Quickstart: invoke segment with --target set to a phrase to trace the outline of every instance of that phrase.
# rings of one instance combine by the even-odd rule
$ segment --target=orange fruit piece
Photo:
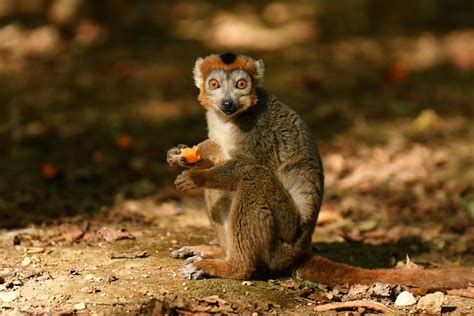
[[[200,160],[201,159],[200,154],[199,148],[196,146],[191,147],[193,148],[188,147],[184,148],[181,149],[181,152],[179,156],[184,157],[187,163],[194,163]]]

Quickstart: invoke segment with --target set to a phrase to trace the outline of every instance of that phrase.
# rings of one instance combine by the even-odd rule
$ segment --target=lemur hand
[[[171,165],[177,165],[183,167],[188,168],[192,167],[195,163],[188,163],[185,158],[185,157],[181,156],[181,151],[183,148],[187,148],[188,146],[183,144],[179,144],[179,145],[168,150],[167,155],[167,162]]]

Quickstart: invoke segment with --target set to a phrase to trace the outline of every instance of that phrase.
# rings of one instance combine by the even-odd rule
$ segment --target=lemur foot
[[[185,265],[197,262],[202,260],[203,258],[203,257],[199,255],[194,255],[196,256],[187,257],[189,258],[185,259],[184,264]]]
[[[195,251],[197,250],[192,248],[193,247],[184,246],[184,247],[174,250],[170,253],[170,255],[172,258],[181,259],[186,259],[186,258],[198,255],[201,255],[199,251]]]
[[[178,249],[174,250],[170,253],[170,257],[178,259],[184,259],[195,256],[199,256],[203,258],[220,258],[225,256],[225,251],[221,247],[214,245],[199,245],[195,246],[185,246]]]
[[[204,279],[207,275],[206,275],[205,271],[199,268],[193,263],[192,262],[184,265],[183,266],[180,270],[180,276],[185,279],[192,280]]]

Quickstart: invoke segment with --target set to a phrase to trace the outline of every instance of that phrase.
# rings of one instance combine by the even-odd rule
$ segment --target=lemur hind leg
[[[192,262],[189,266],[184,269],[191,273],[184,277],[193,278],[205,276],[239,279],[249,279],[258,268],[266,268],[272,270],[280,270],[288,267],[299,253],[293,249],[292,243],[297,237],[297,232],[291,227],[295,227],[299,217],[290,195],[271,171],[261,166],[246,167],[246,171],[238,182],[229,213],[224,225],[226,238],[227,254],[225,259],[206,259]]]

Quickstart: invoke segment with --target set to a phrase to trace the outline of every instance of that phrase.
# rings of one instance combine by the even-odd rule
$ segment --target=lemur
[[[291,273],[297,277],[330,285],[345,284],[370,284],[377,282],[406,285],[429,289],[464,287],[474,282],[474,268],[456,268],[417,270],[379,269],[364,269],[335,262],[310,254],[311,240],[322,201],[324,182],[322,162],[311,133],[301,118],[290,108],[261,87],[264,70],[264,63],[244,55],[224,53],[197,59],[193,70],[195,83],[200,91],[198,99],[206,110],[209,138],[197,145],[201,153],[201,161],[189,165],[180,154],[185,145],[178,145],[167,152],[167,163],[188,168],[175,179],[176,190],[184,191],[200,187],[204,187],[208,217],[217,234],[219,246],[187,246],[172,252],[172,258],[188,258],[182,270],[184,277],[191,279],[206,277],[217,277],[237,279],[248,279],[262,271]]]

